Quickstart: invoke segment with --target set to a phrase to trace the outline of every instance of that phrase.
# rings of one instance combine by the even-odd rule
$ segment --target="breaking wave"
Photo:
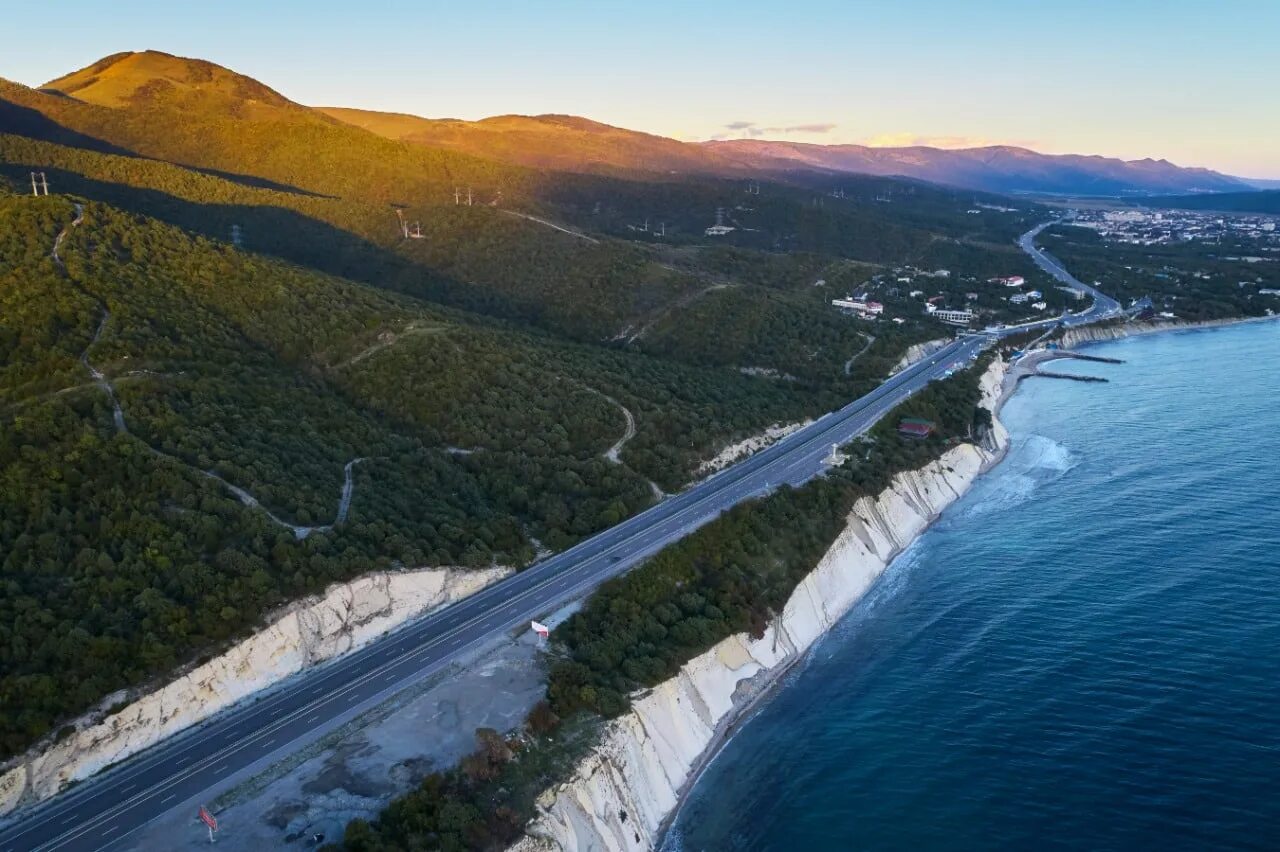
[[[1030,500],[1039,488],[1060,479],[1080,463],[1080,456],[1062,444],[1048,437],[1033,434],[1014,442],[1007,457],[993,475],[980,480],[975,489],[975,498],[957,517],[974,517],[1005,510]]]

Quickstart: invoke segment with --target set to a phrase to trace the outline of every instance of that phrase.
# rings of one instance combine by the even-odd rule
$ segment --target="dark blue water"
[[[1014,437],[1010,455],[897,561],[871,592],[728,745],[700,780],[676,822],[667,847],[686,850],[1152,849],[1280,849],[1280,322],[1126,340],[1088,350],[1128,360],[1123,366],[1055,363],[1054,369],[1106,375],[1110,385],[1038,379],[1027,381],[1002,414]]]

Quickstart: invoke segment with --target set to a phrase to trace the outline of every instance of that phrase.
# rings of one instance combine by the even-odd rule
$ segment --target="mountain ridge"
[[[286,124],[320,140],[326,138],[350,146],[351,127],[411,149],[431,149],[439,155],[461,155],[527,169],[628,176],[638,174],[758,179],[851,174],[910,178],[953,187],[1008,194],[1032,193],[1110,196],[1240,192],[1256,188],[1247,181],[1204,168],[1180,167],[1163,159],[1147,158],[1129,161],[1097,155],[1051,155],[1016,146],[996,145],[965,149],[944,149],[926,146],[880,148],[851,144],[829,145],[758,139],[687,142],[567,114],[501,115],[473,121],[338,107],[312,107],[297,103],[255,79],[208,61],[149,50],[112,54],[27,92],[18,102],[42,95],[123,116],[143,112],[183,110],[193,121],[227,119]],[[182,125],[173,135],[187,135],[185,161],[215,167],[204,154],[189,149],[199,141]],[[130,139],[138,153],[153,156],[175,143]],[[383,155],[402,158],[408,151],[384,149]],[[120,123],[124,118],[95,119],[91,124]],[[51,117],[68,109],[40,108]],[[85,133],[87,126],[66,128]]]
[[[759,157],[774,163],[787,161],[832,171],[920,178],[932,182],[998,192],[1057,192],[1067,194],[1115,195],[1133,193],[1240,191],[1249,189],[1247,182],[1209,169],[1178,166],[1164,159],[1146,158],[1128,161],[1099,155],[1043,154],[1020,146],[996,145],[959,149],[946,149],[929,146],[880,147],[852,144],[827,145],[769,140],[731,140],[702,143],[710,149],[727,152],[746,161]]]

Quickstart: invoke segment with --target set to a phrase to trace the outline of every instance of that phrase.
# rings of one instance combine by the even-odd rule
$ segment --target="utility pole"
[[[406,239],[409,237],[408,226],[403,216],[403,212],[400,208],[396,208],[396,212],[399,220],[400,228],[402,233],[402,237]]]
[[[240,224],[231,224],[231,239],[232,243],[235,248],[240,248],[242,244],[242,230]]]
[[[458,187],[455,187],[455,206],[458,206],[460,203],[460,191]]]
[[[467,192],[467,206],[472,206],[473,200],[472,191],[471,187],[468,187]]]

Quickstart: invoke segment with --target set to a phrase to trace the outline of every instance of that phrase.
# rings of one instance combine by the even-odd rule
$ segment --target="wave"
[[[1007,457],[993,475],[980,480],[974,491],[974,498],[959,512],[952,516],[956,519],[976,517],[1008,509],[1028,501],[1041,487],[1062,478],[1081,463],[1081,457],[1066,446],[1046,436],[1033,434],[1013,442]]]

